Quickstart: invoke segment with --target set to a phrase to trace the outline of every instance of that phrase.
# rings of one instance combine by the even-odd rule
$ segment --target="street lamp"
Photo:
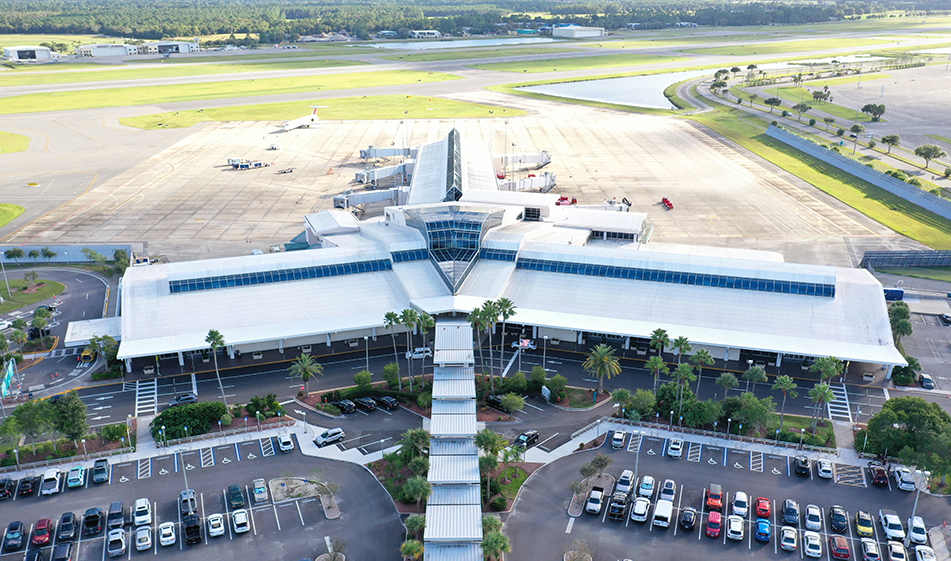
[[[930,477],[931,473],[926,470],[918,470],[922,476],[920,483],[916,481],[916,494],[911,517],[912,520],[916,516],[916,512],[922,486],[925,484],[926,480]],[[909,524],[909,530],[905,538],[905,547],[909,547],[910,543],[911,532],[910,523]]]
[[[258,428],[260,428],[260,411],[256,411],[256,415],[257,423]]]
[[[160,428],[160,435],[163,441],[165,446],[167,447],[167,436],[166,431],[165,433],[166,428],[163,424]]]
[[[88,461],[88,454],[86,446],[86,439],[81,439],[84,451],[84,456],[87,461]]]
[[[366,370],[369,371],[369,364],[368,343],[368,336],[364,336],[366,351]]]
[[[184,426],[185,436],[185,438],[188,438],[189,436],[188,431],[189,427],[188,426]]]
[[[636,453],[635,468],[634,475],[634,479],[636,482],[639,466],[639,455],[641,446],[639,441]],[[632,431],[632,439],[634,434],[637,434],[639,438],[644,434],[639,431]]]
[[[669,425],[672,430],[672,419],[674,412],[672,409],[670,412],[670,416]]]
[[[15,456],[18,470],[20,469],[18,449],[14,449]]]
[[[127,422],[126,424],[127,438],[130,443],[130,446],[134,447],[133,448],[133,452],[135,451],[135,447],[133,446],[132,445],[129,426],[131,422],[132,416],[131,414],[127,414]]]
[[[543,371],[544,369],[547,373],[546,363],[547,345],[548,336],[546,335],[547,336],[543,336],[544,343],[543,350]]]
[[[799,450],[802,450],[803,446],[803,440],[805,432],[805,430],[804,428],[800,428],[801,434],[799,446]]]
[[[726,437],[729,441],[730,437],[730,425],[732,421],[732,418],[728,418],[728,421],[726,433]]]
[[[218,423],[219,427],[219,431],[221,434],[222,430],[222,422],[219,418]]]

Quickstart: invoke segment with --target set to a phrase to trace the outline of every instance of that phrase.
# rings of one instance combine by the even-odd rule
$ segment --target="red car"
[[[830,537],[829,542],[830,551],[834,559],[850,559],[851,555],[848,541],[844,536],[834,535]]]
[[[759,518],[770,518],[770,503],[769,499],[762,497],[756,498],[755,506],[756,516]]]
[[[717,538],[720,534],[722,523],[722,516],[719,512],[713,511],[708,514],[708,519],[706,529],[706,536],[713,538]]]
[[[49,519],[39,519],[34,528],[31,541],[34,546],[43,546],[49,543],[53,528],[53,522]]]

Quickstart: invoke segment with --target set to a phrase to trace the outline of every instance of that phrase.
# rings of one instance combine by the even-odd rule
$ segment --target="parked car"
[[[85,483],[85,468],[82,466],[75,466],[69,470],[67,477],[67,487],[74,488],[82,487]]]
[[[872,484],[878,486],[887,486],[889,482],[887,473],[883,466],[876,464],[870,464],[867,469],[869,479]]]
[[[181,515],[185,515],[197,512],[196,492],[192,489],[187,489],[180,492],[179,501]]]
[[[742,540],[744,536],[745,523],[743,518],[737,515],[732,515],[727,517],[727,538],[734,540]]]
[[[360,398],[355,398],[353,401],[356,407],[362,411],[366,412],[370,412],[376,409],[376,402],[372,398],[366,397],[362,397]]]
[[[135,543],[137,551],[145,551],[152,548],[152,530],[150,526],[141,526],[135,529]]]
[[[62,543],[58,543],[53,549],[51,561],[73,561],[72,550],[72,542],[64,542]]]
[[[806,556],[812,558],[819,558],[822,554],[822,545],[821,538],[817,532],[811,531],[803,532],[803,550]]]
[[[712,510],[708,515],[707,524],[705,532],[708,537],[715,538],[719,538],[722,522],[722,517],[720,513]]]
[[[346,413],[352,413],[356,410],[356,406],[353,401],[348,399],[344,399],[333,403],[341,412]]]
[[[666,479],[663,484],[660,490],[659,499],[662,500],[668,500],[673,501],[676,495],[676,484],[674,480],[670,479]]]
[[[31,476],[26,476],[19,481],[18,485],[17,494],[22,497],[33,495],[38,486],[39,480],[37,477]]]
[[[611,444],[613,449],[617,450],[623,448],[625,442],[626,436],[626,432],[622,431],[614,430],[612,436]]]
[[[902,526],[899,518],[895,510],[879,509],[879,517],[886,539],[893,540],[905,540],[905,532]]]
[[[69,541],[75,539],[77,535],[77,520],[75,514],[71,512],[67,512],[62,514],[57,527],[56,536],[57,542]]]
[[[831,461],[825,459],[821,459],[817,461],[817,473],[820,478],[829,479],[833,478],[833,466]]]
[[[755,508],[756,516],[762,518],[769,518],[771,513],[771,507],[770,500],[764,497],[760,497],[756,499]]]
[[[644,497],[637,497],[632,504],[630,516],[632,521],[641,522],[645,522],[647,521],[651,503],[650,500]]]
[[[319,448],[335,442],[343,440],[345,436],[345,432],[340,427],[328,429],[315,438],[314,442]]]
[[[2,550],[6,552],[15,551],[22,549],[24,545],[24,524],[20,521],[14,521],[9,524],[3,538],[2,546]]]
[[[718,484],[711,484],[705,492],[706,500],[706,508],[711,511],[716,511],[718,512],[722,510],[723,500],[723,495],[721,486]]]
[[[250,530],[249,515],[247,510],[241,509],[232,512],[232,519],[233,529],[236,534],[245,533]]]
[[[148,498],[140,498],[135,501],[133,509],[133,520],[135,526],[150,526],[152,522],[152,513],[151,504]]]
[[[185,543],[190,545],[193,544],[201,543],[202,539],[202,527],[200,519],[196,514],[190,514],[183,517],[182,522]]]
[[[923,518],[919,516],[915,516],[908,519],[908,537],[911,543],[922,545],[926,545],[928,540],[928,535]]]
[[[888,552],[888,557],[889,561],[909,561],[907,553],[904,547],[900,542],[892,541],[887,541],[886,548]]]
[[[915,546],[915,555],[917,561],[936,561],[936,556],[932,548],[923,545]]]
[[[821,514],[821,510],[817,505],[810,504],[806,508],[804,519],[804,525],[807,530],[815,531],[819,531],[822,529]]]
[[[874,532],[872,515],[865,511],[860,510],[856,512],[855,520],[856,532],[860,537],[868,537],[873,536]]]
[[[780,546],[783,550],[790,551],[795,551],[798,539],[798,531],[795,527],[787,526],[782,526],[780,533]]]
[[[850,559],[851,555],[848,539],[843,536],[837,535],[833,535],[829,537],[829,546],[832,557],[838,559]]]
[[[397,409],[399,406],[399,402],[394,398],[390,396],[381,396],[372,398],[376,401],[377,406],[383,409],[390,411]]]
[[[940,314],[938,317],[939,321],[941,324],[946,326],[951,325],[951,315],[947,314]]]
[[[783,524],[798,527],[800,515],[799,506],[797,502],[791,499],[785,499],[783,507]]]
[[[676,438],[670,440],[667,452],[670,457],[677,459],[681,458],[684,444],[683,440]]]
[[[49,468],[44,473],[40,489],[40,494],[44,496],[55,494],[60,491],[60,482],[61,474],[57,468]]]
[[[861,550],[862,548],[863,561],[881,561],[881,555],[876,540],[869,538],[862,538],[860,541]]]
[[[268,501],[268,493],[265,481],[263,478],[259,478],[252,481],[252,492],[255,503],[260,503]]]
[[[511,347],[513,349],[531,350],[533,351],[537,349],[535,341],[531,339],[519,339],[512,342]]]
[[[897,467],[892,471],[896,481],[896,485],[900,490],[907,491],[912,491],[916,489],[916,483],[913,475],[910,470],[904,467]]]
[[[245,499],[241,485],[230,485],[227,490],[227,494],[229,506],[232,510],[240,509],[245,507]]]
[[[935,384],[934,379],[931,375],[927,374],[920,374],[919,381],[920,386],[924,389],[935,389]]]
[[[807,457],[803,455],[798,455],[794,460],[794,470],[797,475],[803,476],[807,476],[811,474],[811,461]]]
[[[198,403],[198,396],[193,393],[185,393],[187,394],[182,394],[174,398],[168,403],[168,407],[170,408],[185,404]]]
[[[848,529],[848,518],[847,513],[844,508],[838,505],[833,505],[829,510],[830,527],[833,532],[840,533],[845,533]]]
[[[282,434],[277,437],[278,446],[282,453],[288,453],[294,450],[294,444],[293,439],[290,435]]]
[[[220,514],[216,513],[207,517],[208,533],[209,537],[218,537],[224,535],[225,531],[225,526],[224,517]]]
[[[95,461],[92,472],[92,481],[96,484],[106,483],[109,479],[109,463],[107,459],[100,459]]]
[[[428,358],[433,357],[432,349],[429,347],[417,347],[410,351],[405,352],[405,358],[409,359]]]
[[[34,526],[31,541],[34,546],[41,547],[46,545],[50,542],[53,531],[53,521],[47,518],[45,518],[37,521]]]
[[[126,553],[126,542],[125,531],[121,529],[114,529],[109,531],[107,538],[107,552],[110,557],[115,557],[123,555]]]
[[[634,476],[633,471],[624,469],[618,479],[615,488],[615,493],[630,494],[634,484]]]
[[[745,518],[748,513],[749,503],[747,493],[740,491],[734,492],[734,499],[732,503],[732,514]]]
[[[538,442],[539,434],[537,430],[531,429],[524,432],[515,440],[514,446],[526,449],[530,446]]]
[[[698,514],[695,508],[691,506],[686,506],[681,511],[679,522],[680,527],[688,531],[692,530],[695,526]]]
[[[765,542],[769,542],[771,538],[771,525],[768,519],[758,518],[755,523],[756,532],[754,536],[757,541]]]
[[[90,537],[95,536],[102,532],[105,519],[105,515],[102,509],[98,507],[94,507],[86,510],[83,519],[83,537]]]
[[[111,503],[106,518],[106,525],[107,529],[114,529],[123,527],[125,524],[125,510],[122,502],[118,501]]]
[[[161,546],[167,546],[174,545],[176,542],[175,522],[166,522],[158,525],[158,530],[159,542]]]
[[[654,477],[646,475],[641,478],[641,483],[638,490],[638,495],[649,499],[653,498],[655,483]]]

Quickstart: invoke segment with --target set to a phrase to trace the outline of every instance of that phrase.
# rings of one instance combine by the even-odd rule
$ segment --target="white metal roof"
[[[438,455],[478,455],[478,450],[472,438],[455,439],[447,438],[433,438],[430,442],[430,457]]]
[[[435,415],[475,415],[476,412],[475,401],[471,399],[465,400],[433,400],[432,405],[432,414],[435,419]]]
[[[399,225],[393,222],[386,222],[382,216],[372,220],[363,222],[360,226],[361,233],[380,241],[388,250],[392,252],[426,248],[426,243],[422,234],[417,229]]]
[[[107,336],[111,337],[117,341],[121,341],[121,317],[107,317],[109,318],[94,319],[79,321],[73,321],[68,323],[67,330],[64,340],[65,347],[71,347],[88,346],[92,337],[97,337]]]
[[[448,136],[440,140],[421,145],[418,152],[407,203],[409,205],[432,203],[440,202],[444,200],[447,190],[447,176]]]
[[[462,484],[458,485],[446,484],[433,486],[431,495],[427,500],[427,505],[480,505],[481,501],[479,484]]]
[[[448,456],[431,456],[428,477],[429,482],[434,485],[441,484],[479,483],[478,455],[458,455]]]
[[[472,380],[434,380],[432,396],[434,400],[439,399],[458,399],[475,398],[475,393],[474,384]]]
[[[520,207],[541,208],[548,208],[554,206],[559,197],[557,194],[550,194],[526,191],[501,191],[469,190],[464,193],[460,201],[467,202],[491,204],[498,204],[502,203],[509,205]]]
[[[427,505],[426,518],[427,522],[424,534],[424,541],[463,541],[482,542],[482,518],[481,507],[477,505]]]
[[[360,225],[355,216],[350,212],[338,209],[330,209],[307,215],[304,218],[306,227],[316,235],[324,235],[335,234],[359,231]]]
[[[440,543],[426,543],[424,549],[424,554],[423,561],[484,561],[481,544],[475,543],[464,544]]]
[[[511,262],[481,259],[474,264],[469,274],[460,288],[460,292],[489,299],[493,299],[502,292],[511,275],[514,271],[516,264]]]
[[[563,226],[573,228],[582,228],[601,231],[638,233],[647,217],[645,213],[608,211],[563,206],[558,208],[557,215],[553,214],[550,221],[557,226]]]
[[[439,322],[435,327],[434,342],[435,350],[433,360],[434,364],[473,364],[474,358],[472,346],[473,336],[471,326],[465,321],[458,321],[448,320]]]
[[[477,431],[476,422],[476,418],[474,414],[467,415],[463,414],[436,414],[434,411],[431,417],[430,432],[433,438],[446,437],[451,438],[474,437]],[[432,401],[435,404],[437,400]]]
[[[474,367],[447,366],[437,366],[433,368],[434,379],[445,380],[473,380],[475,375],[475,371]],[[437,347],[436,351],[439,352],[439,348]]]
[[[478,191],[482,191],[491,193],[498,192],[498,182],[495,174],[494,167],[488,145],[482,142],[469,140],[463,137],[460,141],[460,145],[462,160],[463,184],[463,194]]]
[[[392,269],[410,299],[451,296],[449,288],[439,275],[438,271],[429,260],[420,260],[393,264]]]

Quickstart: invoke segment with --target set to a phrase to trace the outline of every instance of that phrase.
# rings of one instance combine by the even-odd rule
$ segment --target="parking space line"
[[[274,456],[275,452],[273,444],[273,441],[271,437],[266,437],[259,440],[261,448],[262,457]]]
[[[234,445],[236,456],[237,461],[241,461],[241,456],[239,447],[237,441]]]
[[[702,453],[702,444],[697,442],[690,442],[688,449],[687,460],[691,462],[700,462]]]
[[[566,534],[570,534],[575,520],[575,518],[569,516],[569,520],[565,531]]]
[[[203,501],[203,493],[199,493],[200,511],[202,513],[206,512],[204,508]],[[210,537],[208,532],[207,527],[203,533],[205,545],[207,545]],[[202,520],[202,517],[200,517],[200,523],[204,524],[205,520]]]
[[[253,508],[250,508],[246,510],[248,510],[249,514],[251,520],[252,530],[255,536],[257,535],[255,521],[254,522]]]
[[[202,448],[200,452],[201,468],[211,467],[215,465],[214,455],[213,448],[210,447],[206,448]]]
[[[778,547],[779,537],[777,529],[778,529],[778,525],[775,522],[778,517],[778,513],[776,511],[776,502],[774,498],[772,501],[771,517],[773,521],[771,532],[773,535],[771,540],[774,546],[774,554],[778,554]]]
[[[757,472],[763,472],[764,460],[764,456],[763,452],[751,451],[750,454],[750,470]]]
[[[628,442],[628,446],[626,448],[627,451],[637,453],[639,450],[641,442],[641,435],[633,433],[632,434]]]
[[[272,509],[274,514],[277,525],[279,531],[281,531],[281,527],[279,517],[277,513],[276,506],[277,505],[272,505]]]
[[[137,471],[138,479],[143,479],[151,477],[151,458],[142,458],[138,460]]]

